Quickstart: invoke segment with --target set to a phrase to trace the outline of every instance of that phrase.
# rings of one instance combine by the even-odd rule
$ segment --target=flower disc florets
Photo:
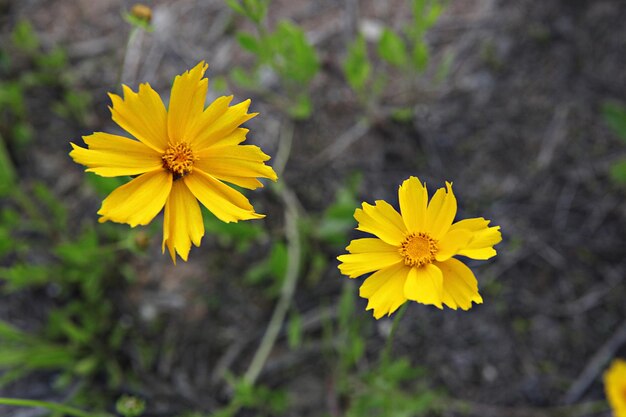
[[[199,158],[195,157],[189,145],[184,142],[182,142],[175,145],[170,144],[169,147],[162,156],[163,164],[164,168],[168,170],[174,174],[175,178],[180,178],[192,172],[194,163]]]
[[[436,240],[432,238],[426,233],[418,232],[420,233],[412,233],[406,237],[398,249],[401,255],[403,256],[405,265],[410,266],[422,266],[434,261],[438,249]]]

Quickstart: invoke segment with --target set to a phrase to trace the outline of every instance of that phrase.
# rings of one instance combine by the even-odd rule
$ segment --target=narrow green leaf
[[[606,122],[617,135],[624,141],[626,141],[626,107],[616,102],[608,101],[603,104],[602,109],[603,116]]]
[[[16,185],[16,174],[15,169],[11,160],[3,138],[0,134],[0,197],[4,197],[8,195],[13,189]]]
[[[413,53],[413,65],[419,72],[423,72],[426,68],[428,64],[429,60],[429,52],[427,46],[424,42],[419,42],[414,46]]]
[[[254,54],[259,54],[260,48],[259,42],[255,36],[246,32],[239,32],[236,34],[236,38],[242,48]]]
[[[394,66],[401,67],[405,65],[407,61],[407,53],[405,44],[401,37],[394,32],[390,28],[385,28],[379,41],[378,46],[378,53],[381,58]]]
[[[367,46],[363,36],[359,35],[348,48],[348,53],[343,65],[344,73],[349,84],[356,91],[362,91],[370,77],[371,67],[367,54]]]
[[[295,349],[301,346],[303,329],[302,328],[302,321],[301,317],[297,312],[293,312],[290,316],[287,326],[287,334],[288,344],[291,349]]]
[[[306,93],[298,95],[295,103],[288,109],[290,116],[296,120],[304,120],[309,118],[312,112],[312,104],[309,97]]]
[[[622,185],[626,185],[626,160],[622,160],[612,165],[610,171],[611,177],[618,183]]]
[[[25,52],[32,53],[36,51],[39,47],[39,40],[31,24],[27,21],[21,19],[16,25],[11,35],[12,40],[15,47]]]
[[[235,12],[247,17],[247,15],[246,11],[242,6],[237,0],[226,0],[226,4]]]

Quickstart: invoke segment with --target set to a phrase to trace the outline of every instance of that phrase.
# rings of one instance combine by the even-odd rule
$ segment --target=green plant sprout
[[[419,88],[415,83],[416,75],[424,74],[430,65],[430,52],[425,37],[428,31],[438,20],[445,8],[446,0],[411,0],[412,17],[411,24],[403,28],[399,33],[390,27],[383,27],[374,49],[378,57],[385,65],[377,65],[370,57],[367,43],[362,34],[358,34],[348,46],[342,68],[347,82],[356,94],[357,98],[366,111],[368,117],[376,119],[381,117],[381,95],[389,82],[388,74],[394,70],[400,73],[400,82],[413,92],[419,92]],[[410,109],[394,104],[388,116],[401,120],[410,119],[412,115]],[[439,80],[445,77],[451,61],[451,56],[446,56],[436,76]]]
[[[287,21],[280,21],[272,33],[267,26],[265,18],[270,0],[230,0],[226,2],[231,9],[250,20],[255,25],[256,31],[255,35],[241,30],[236,36],[238,42],[241,47],[255,56],[255,64],[253,69],[249,72],[241,68],[235,68],[230,74],[231,79],[239,86],[258,91],[264,94],[280,108],[294,119],[306,119],[311,115],[312,107],[309,91],[309,86],[319,69],[319,63],[315,49],[308,41],[304,32],[299,26]],[[283,89],[283,95],[278,95],[271,89],[263,89],[260,84],[260,72],[264,68],[269,68],[275,73]]]
[[[626,108],[624,105],[614,102],[609,101],[604,103],[602,110],[605,121],[622,142],[626,143]],[[610,170],[611,178],[617,183],[622,185],[626,184],[626,158],[623,157],[612,164]]]

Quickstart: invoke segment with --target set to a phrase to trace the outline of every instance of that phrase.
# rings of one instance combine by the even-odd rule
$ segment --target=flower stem
[[[62,413],[69,416],[78,417],[94,417],[95,415],[66,405],[43,401],[35,400],[11,398],[0,398],[0,405],[5,405],[23,407],[27,407],[44,408],[56,412]],[[108,414],[96,414],[99,416],[111,416]]]
[[[391,330],[387,338],[386,342],[385,347],[381,355],[380,359],[383,364],[387,364],[389,361],[395,335],[399,326],[399,323],[404,315],[408,307],[409,302],[405,302],[400,308],[395,315]]]
[[[301,263],[301,247],[299,226],[298,199],[288,186],[283,183],[272,188],[282,198],[285,209],[285,223],[287,246],[287,266],[279,300],[276,305],[265,333],[248,369],[243,377],[249,384],[253,385],[258,377],[274,345],[285,318],[295,290]],[[289,153],[293,136],[293,127],[289,127],[286,134],[281,135],[281,141],[278,153],[284,156],[284,161],[277,170],[277,174],[281,175]],[[287,149],[282,154],[280,149]]]

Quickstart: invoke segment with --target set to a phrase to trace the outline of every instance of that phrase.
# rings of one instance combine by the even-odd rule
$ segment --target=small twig
[[[358,140],[368,133],[372,126],[371,122],[366,118],[362,118],[355,124],[338,137],[331,145],[324,149],[316,156],[311,159],[310,164],[311,167],[316,167],[331,161],[342,155],[345,150]]]
[[[263,368],[275,343],[284,321],[295,290],[301,263],[301,247],[299,225],[298,203],[296,195],[283,183],[274,188],[283,201],[285,209],[285,223],[287,246],[287,266],[279,300],[275,308],[265,333],[248,369],[243,378],[250,384],[254,384]],[[287,133],[292,133],[281,135],[280,148],[291,149],[291,143],[293,139],[293,128],[288,128]],[[281,169],[285,167],[278,166],[276,170],[278,175],[282,175]]]
[[[273,168],[279,177],[283,175],[291,150],[293,141],[294,127],[293,123],[286,123],[281,131],[279,141],[280,145],[278,148],[277,153],[274,159]]]
[[[357,33],[359,13],[359,7],[358,0],[345,0],[344,5],[344,20],[344,37],[347,44],[355,38]]]
[[[570,110],[569,106],[564,106],[556,109],[552,120],[548,128],[548,131],[537,158],[537,166],[539,170],[541,170],[549,166],[552,160],[557,147],[564,141],[567,135],[567,121]]]
[[[143,38],[143,29],[133,26],[131,30],[126,44],[124,56],[120,70],[118,80],[118,84],[126,83],[133,84],[137,74],[139,64],[140,48]]]
[[[579,376],[567,392],[563,401],[566,404],[571,404],[577,401],[584,393],[606,366],[620,346],[626,342],[626,319],[609,339],[601,347],[591,358]]]

